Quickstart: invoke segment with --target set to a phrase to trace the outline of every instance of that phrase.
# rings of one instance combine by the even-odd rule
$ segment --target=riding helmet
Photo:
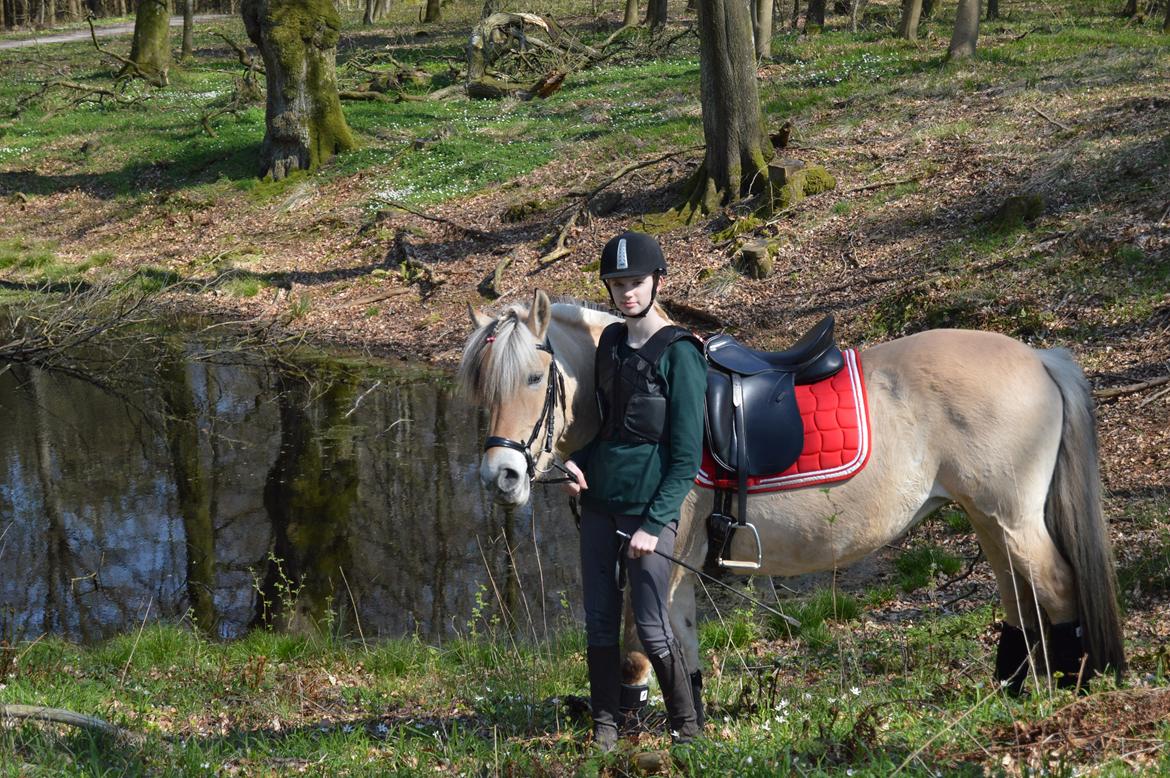
[[[604,246],[600,262],[600,278],[604,280],[615,278],[665,274],[667,270],[666,263],[662,250],[656,239],[644,233],[632,231],[626,231],[612,239]]]

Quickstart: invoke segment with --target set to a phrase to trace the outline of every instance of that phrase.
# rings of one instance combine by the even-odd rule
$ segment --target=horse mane
[[[463,395],[481,407],[491,407],[514,395],[527,384],[528,376],[538,368],[537,341],[525,323],[529,310],[527,305],[515,303],[510,305],[488,325],[476,329],[467,339],[456,376],[457,383]],[[553,321],[570,326],[577,322],[588,328],[594,320],[613,319],[603,306],[571,298],[560,297],[552,306]],[[567,341],[556,345],[558,355],[567,356],[566,351],[587,350],[592,360],[592,340],[586,345]]]

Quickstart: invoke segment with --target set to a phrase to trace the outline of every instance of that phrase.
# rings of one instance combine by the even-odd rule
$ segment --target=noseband
[[[536,481],[537,472],[536,467],[538,457],[546,453],[553,453],[553,448],[556,410],[559,404],[563,417],[565,416],[566,396],[563,377],[550,344],[546,339],[545,343],[536,346],[537,350],[544,351],[550,355],[550,362],[544,406],[533,430],[526,444],[500,436],[488,436],[484,445],[484,451],[498,447],[514,450],[523,454],[527,464],[527,473],[530,481]],[[576,478],[572,473],[554,460],[552,465],[566,475],[560,477],[542,480],[538,483],[553,483],[576,482]],[[531,450],[542,429],[546,430],[544,444],[536,458],[532,455]]]

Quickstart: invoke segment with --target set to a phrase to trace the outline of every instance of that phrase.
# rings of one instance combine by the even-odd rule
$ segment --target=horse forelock
[[[477,329],[469,338],[465,346],[457,376],[458,383],[465,396],[480,406],[491,407],[499,404],[503,399],[511,396],[526,384],[527,377],[537,362],[537,342],[523,320],[527,317],[527,308],[514,304],[488,325]]]

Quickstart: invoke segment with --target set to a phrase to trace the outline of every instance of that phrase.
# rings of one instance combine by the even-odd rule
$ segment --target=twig
[[[500,242],[502,239],[495,235],[445,218],[431,215],[410,207],[396,200],[381,198],[382,202],[426,220],[448,225],[485,240]]]
[[[849,194],[872,189],[881,188],[909,183],[915,183],[920,181],[922,177],[914,177],[877,182],[872,183],[851,188],[840,192],[841,195]]]
[[[571,215],[562,225],[556,237],[553,249],[538,259],[538,265],[541,270],[571,253],[572,249],[566,247],[566,242],[571,232],[575,227],[579,218],[585,213],[585,205],[582,205],[573,211]]]
[[[1114,399],[1118,397],[1136,393],[1170,383],[1170,375],[1168,375],[1145,381],[1127,385],[1110,389],[1097,390],[1092,393],[1094,398],[1098,400],[1105,400]]]
[[[249,70],[262,74],[266,73],[264,67],[256,63],[254,59],[249,52],[225,34],[221,32],[215,33],[221,38],[237,53],[240,64]]]
[[[1037,106],[1033,105],[1032,108],[1036,113],[1049,122],[1061,129],[1069,132],[1073,132],[1073,128],[1059,121],[1048,114]]]

